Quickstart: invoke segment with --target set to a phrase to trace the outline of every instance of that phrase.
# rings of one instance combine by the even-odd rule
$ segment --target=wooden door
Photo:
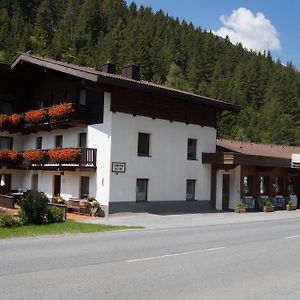
[[[59,175],[55,175],[54,178],[54,183],[53,196],[60,195],[61,191],[61,176]]]
[[[222,209],[225,210],[229,208],[229,191],[230,175],[228,174],[223,174],[223,181],[222,198]]]
[[[5,194],[10,193],[11,189],[11,174],[3,174],[1,175],[0,173],[0,177],[3,176],[4,176],[4,181],[5,185],[1,186],[0,187],[0,194]],[[1,177],[0,179],[1,181]]]

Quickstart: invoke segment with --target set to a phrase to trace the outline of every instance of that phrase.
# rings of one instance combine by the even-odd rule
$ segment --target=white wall
[[[203,127],[196,125],[189,125],[182,123],[150,118],[139,116],[135,117],[131,115],[122,113],[114,113],[112,116],[112,129],[111,162],[126,162],[126,173],[111,174],[110,200],[113,202],[132,201],[136,201],[136,178],[149,178],[148,195],[148,201],[186,200],[186,179],[196,179],[196,200],[210,200],[210,183],[211,177],[209,165],[202,164],[202,152],[215,152],[216,146],[216,129],[208,127]],[[150,133],[150,153],[151,157],[138,157],[137,152],[138,132]],[[192,161],[187,160],[187,144],[188,138],[192,138],[197,139],[197,161]]]
[[[239,166],[238,165],[235,169],[231,170],[230,175],[230,192],[229,207],[230,209],[234,209],[237,202],[240,201],[240,197],[241,193],[240,189],[241,167]]]
[[[233,210],[235,206],[238,201],[240,201],[240,184],[241,168],[242,167],[238,166],[234,169],[229,171],[230,172],[223,170],[219,170],[217,171],[216,192],[216,209],[218,210],[222,210],[222,200],[223,180],[223,174],[225,173],[230,175],[229,192],[229,208]]]
[[[222,202],[223,180],[223,174],[226,172],[223,170],[219,170],[217,171],[216,182],[216,209],[218,210],[222,210]]]

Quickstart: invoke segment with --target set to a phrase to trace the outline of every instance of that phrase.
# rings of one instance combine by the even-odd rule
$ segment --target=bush
[[[27,217],[24,211],[22,210],[21,209],[18,213],[17,217],[22,225],[23,226],[25,226],[29,224],[28,218]]]
[[[62,211],[57,207],[54,206],[47,210],[47,219],[49,223],[63,222],[64,220],[64,216]]]
[[[23,226],[23,225],[19,218],[17,218],[7,214],[5,214],[0,216],[0,226],[1,228],[5,228],[18,227]]]
[[[47,205],[48,199],[45,194],[40,192],[35,192],[37,193],[30,193],[26,196],[22,198],[20,202],[20,206],[24,213],[29,223],[37,224],[41,224],[45,222],[45,218],[47,213]]]

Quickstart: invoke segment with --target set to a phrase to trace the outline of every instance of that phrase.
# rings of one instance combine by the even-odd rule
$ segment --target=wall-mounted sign
[[[292,154],[291,163],[291,167],[294,168],[300,168],[300,154]]]
[[[126,163],[122,162],[112,162],[112,172],[117,173],[125,173],[126,169]]]

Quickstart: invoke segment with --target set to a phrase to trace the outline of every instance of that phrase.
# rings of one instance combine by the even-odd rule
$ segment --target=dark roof
[[[300,154],[300,147],[269,144],[260,144],[247,142],[243,142],[230,140],[219,139],[221,140],[217,140],[217,145],[221,151],[228,150],[230,151],[248,155],[264,156],[291,159],[292,154]]]
[[[194,102],[218,108],[222,110],[227,110],[237,112],[241,110],[240,106],[232,104],[222,101],[179,90],[160,85],[145,81],[138,81],[118,75],[103,72],[93,68],[81,66],[65,62],[57,61],[52,59],[40,57],[26,53],[25,53],[18,56],[11,65],[11,69],[13,69],[21,62],[40,66],[46,68],[61,72],[77,77],[91,81],[108,84],[110,85],[124,87],[169,97],[177,98]]]

